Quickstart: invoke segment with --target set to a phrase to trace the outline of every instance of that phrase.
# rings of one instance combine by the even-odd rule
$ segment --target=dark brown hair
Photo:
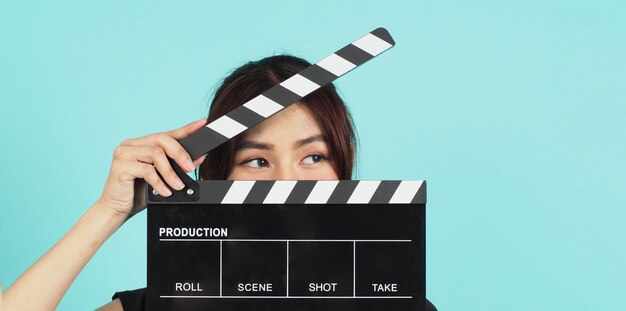
[[[288,55],[278,55],[265,58],[258,61],[250,62],[233,71],[216,90],[207,119],[208,123],[213,121],[311,65],[307,61],[300,58]],[[300,101],[311,113],[317,121],[326,139],[329,149],[329,159],[339,179],[351,179],[356,149],[356,138],[350,113],[332,83],[307,95]],[[209,152],[206,158],[199,168],[201,180],[222,180],[226,179],[234,165],[235,149],[241,138],[240,134]]]

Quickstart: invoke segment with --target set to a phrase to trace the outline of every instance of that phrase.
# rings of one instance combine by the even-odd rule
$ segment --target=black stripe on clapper
[[[302,180],[296,182],[296,184],[289,195],[285,201],[285,204],[303,204],[309,196],[317,181],[313,180]]]
[[[322,86],[331,82],[338,77],[319,66],[314,64],[301,71],[299,74],[304,77],[317,84]]]
[[[189,136],[184,139],[184,146],[186,151],[188,152],[192,159],[196,159],[206,153],[205,150],[211,150],[220,145],[228,141],[228,138],[206,126]],[[183,142],[181,140],[181,145]]]
[[[359,181],[355,180],[343,180],[338,183],[333,192],[328,199],[327,204],[345,204],[351,196]]]
[[[372,31],[371,34],[372,34],[381,39],[385,41],[391,45],[395,45],[395,42],[389,33],[385,28],[380,27]]]
[[[215,204],[221,203],[231,187],[234,181],[232,180],[206,180],[202,183],[200,183],[201,187],[201,191],[203,199],[210,203]]]
[[[297,94],[296,94],[284,87],[280,85],[276,85],[267,91],[262,94],[270,99],[283,106],[283,107],[287,107],[297,101],[303,98]]]
[[[264,117],[251,110],[244,106],[241,106],[226,114],[227,116],[236,121],[242,124],[248,128],[252,127],[257,124],[261,122],[266,119]]]
[[[387,204],[390,200],[397,189],[401,182],[402,181],[389,180],[381,181],[377,189],[374,193],[372,197],[369,202],[369,204]]]
[[[335,53],[336,54],[341,57],[358,66],[375,57],[352,44],[349,44]]]
[[[276,181],[270,180],[264,180],[262,181],[256,181],[246,197],[243,204],[261,204],[267,196]]]
[[[424,180],[420,186],[416,194],[412,200],[411,203],[415,204],[416,203],[425,203],[427,199],[426,196],[427,196],[426,191],[426,183]]]

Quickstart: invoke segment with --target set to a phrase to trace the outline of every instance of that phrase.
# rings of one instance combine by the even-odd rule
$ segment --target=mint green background
[[[107,176],[113,149],[124,139],[176,128],[207,114],[211,88],[231,69],[247,61],[286,51],[314,62],[378,26],[386,26],[398,42],[395,48],[336,82],[352,111],[361,137],[358,179],[426,179],[429,183],[427,267],[427,296],[442,310],[626,310],[626,4],[622,1],[537,1],[341,1],[222,2],[202,1],[77,1],[69,4],[56,1],[4,1],[0,3],[0,137],[2,143],[0,183],[0,279],[6,287],[53,245],[99,196]],[[145,286],[145,212],[125,224],[100,250],[78,278],[61,303],[60,310],[92,309],[108,301],[113,292]]]

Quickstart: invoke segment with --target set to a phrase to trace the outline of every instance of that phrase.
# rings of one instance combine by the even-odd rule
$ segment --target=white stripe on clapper
[[[246,130],[248,128],[243,125],[225,115],[208,124],[207,127],[221,134],[229,139]]]
[[[354,64],[335,54],[332,54],[316,63],[317,65],[330,72],[337,76],[341,76],[352,69],[356,67]]]
[[[325,204],[328,200],[334,190],[339,182],[338,180],[321,180],[317,181],[314,187],[304,203],[306,204]]]
[[[274,184],[269,192],[263,202],[265,204],[281,204],[285,202],[295,185],[296,185],[297,181],[287,180],[277,180]]]
[[[355,46],[363,50],[373,56],[376,56],[386,50],[393,46],[392,45],[370,33],[359,39],[352,43]]]
[[[347,203],[349,204],[360,203],[368,203],[373,195],[377,189],[381,181],[380,180],[376,181],[360,181],[350,197]]]
[[[266,118],[270,116],[284,108],[283,106],[266,97],[262,95],[258,95],[258,96],[247,102],[243,106],[249,109]]]
[[[224,204],[241,204],[245,199],[249,193],[255,182],[256,181],[234,181],[221,203]]]
[[[410,203],[413,198],[416,194],[424,181],[402,181],[398,187],[389,202],[389,203],[393,204]]]
[[[299,74],[297,74],[279,84],[286,88],[302,97],[303,97],[320,87],[320,86]]]

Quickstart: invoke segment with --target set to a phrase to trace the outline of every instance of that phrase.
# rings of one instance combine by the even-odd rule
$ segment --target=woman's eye
[[[321,155],[317,154],[313,154],[308,156],[303,159],[303,163],[306,164],[314,164],[319,162],[325,159],[325,157]]]
[[[247,165],[245,166],[256,168],[265,167],[269,166],[269,165],[268,161],[262,158],[257,158],[249,160],[243,162],[242,165]]]

